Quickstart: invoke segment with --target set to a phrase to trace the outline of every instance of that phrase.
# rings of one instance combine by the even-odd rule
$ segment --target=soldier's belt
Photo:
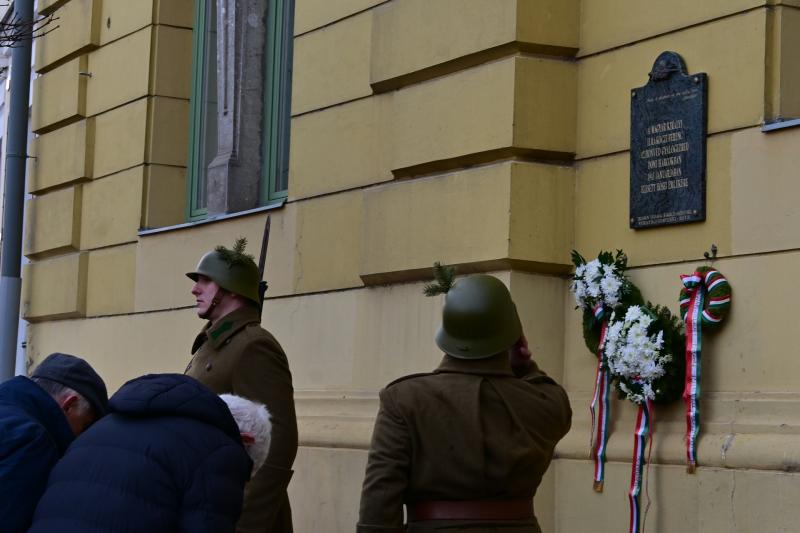
[[[408,522],[416,522],[430,520],[517,520],[530,518],[534,517],[532,500],[526,499],[524,500],[494,501],[483,500],[457,501],[427,501],[408,504]]]

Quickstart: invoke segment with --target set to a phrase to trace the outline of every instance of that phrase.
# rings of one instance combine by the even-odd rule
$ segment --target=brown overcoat
[[[519,500],[532,499],[551,460],[555,445],[569,430],[572,412],[565,391],[534,364],[520,378],[515,375],[505,354],[481,360],[461,360],[446,356],[434,373],[414,375],[395,381],[380,392],[380,408],[376,419],[361,498],[358,532],[447,532],[464,531],[471,533],[501,531],[505,533],[540,533],[537,519],[496,522],[441,521],[413,522],[407,528],[403,525],[403,504],[430,501],[495,500]]]
[[[230,313],[216,322],[212,327],[209,322],[197,337],[192,348],[193,356],[185,373],[197,379],[218,394],[231,393],[265,404],[272,417],[272,434],[270,450],[264,466],[257,472],[246,488],[242,514],[237,525],[237,533],[292,533],[291,511],[287,491],[298,446],[298,439],[291,373],[285,353],[275,338],[260,326],[260,314],[255,307],[248,305]]]

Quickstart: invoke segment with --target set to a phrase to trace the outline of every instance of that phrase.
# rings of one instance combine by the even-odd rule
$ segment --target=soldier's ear
[[[249,445],[254,443],[255,442],[255,438],[254,437],[251,433],[247,432],[240,432],[240,434],[242,441],[245,445]]]

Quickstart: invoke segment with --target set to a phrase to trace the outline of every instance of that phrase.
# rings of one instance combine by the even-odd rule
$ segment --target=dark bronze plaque
[[[647,85],[631,90],[631,126],[630,227],[637,229],[705,220],[706,194],[707,75],[703,73],[688,75],[682,58],[674,52],[663,52],[656,60]]]

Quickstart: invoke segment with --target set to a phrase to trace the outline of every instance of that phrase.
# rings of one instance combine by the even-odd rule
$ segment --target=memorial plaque
[[[688,75],[682,58],[674,52],[664,52],[656,59],[647,85],[631,90],[631,124],[630,227],[637,229],[705,220],[706,192],[707,75],[703,73]]]

